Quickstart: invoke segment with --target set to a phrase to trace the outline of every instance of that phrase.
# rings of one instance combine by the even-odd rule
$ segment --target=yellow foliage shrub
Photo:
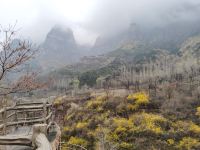
[[[127,137],[127,133],[130,132],[132,132],[135,128],[133,123],[132,120],[123,118],[114,118],[111,127],[110,125],[111,129],[108,135],[108,140],[111,141],[116,141],[120,140],[121,136],[122,137],[126,138]]]
[[[92,100],[88,102],[87,105],[88,108],[92,108],[92,109],[97,107],[101,105],[102,103],[102,101]]]
[[[172,123],[172,125],[173,129],[174,127],[174,131],[179,132],[184,132],[188,130],[189,129],[189,125],[188,122],[180,121],[180,120]]]
[[[98,126],[95,130],[95,134],[96,136],[100,134],[106,134],[110,131],[109,130],[108,128],[101,127],[103,126]]]
[[[108,136],[108,140],[111,141],[118,141],[119,139],[119,137],[117,133],[113,132],[114,133],[110,133]]]
[[[191,121],[189,130],[193,132],[193,133],[200,134],[200,126],[197,125],[192,122]]]
[[[173,139],[168,139],[167,141],[169,145],[173,145],[175,143]]]
[[[197,110],[196,115],[200,117],[200,107],[197,107]]]
[[[122,144],[121,142],[119,146],[121,150],[122,149],[127,149],[128,150],[133,149],[133,144],[128,143],[126,142],[122,142]]]
[[[88,145],[88,141],[85,140],[85,139],[77,137],[71,137],[68,142],[67,144],[72,145],[77,145],[85,147],[89,146]]]
[[[136,124],[140,131],[141,130],[148,130],[153,132],[157,134],[162,133],[164,132],[162,128],[158,123],[163,123],[168,122],[166,121],[168,120],[163,117],[159,115],[144,113],[144,112],[140,114],[136,114],[132,116],[131,115],[131,120],[132,118],[135,124]]]
[[[199,146],[200,144],[199,140],[194,138],[188,137],[184,137],[179,143],[177,146],[177,148],[182,149],[191,150],[191,149]]]
[[[133,123],[130,119],[120,118],[114,118],[113,121],[114,121],[114,125],[118,126],[116,127],[121,127],[132,128],[134,124]]]
[[[63,103],[63,97],[58,97],[54,100],[53,104],[55,105],[59,105]]]
[[[93,100],[88,101],[86,107],[90,109],[100,109],[99,106],[100,108],[105,100],[105,97],[100,96],[95,99],[91,99]]]
[[[172,123],[172,127],[174,128],[174,131],[183,132],[188,132],[188,131],[192,132],[196,134],[200,134],[200,126],[197,125],[191,121],[190,122],[186,121],[178,121],[174,123]]]
[[[130,100],[135,100],[135,104],[141,105],[144,104],[148,104],[149,102],[149,98],[148,94],[147,94],[144,92],[137,92],[139,93],[135,93],[128,95],[127,99]]]
[[[71,119],[74,115],[73,113],[71,114],[69,114],[65,115],[64,120],[67,121]]]
[[[82,129],[87,128],[88,124],[87,122],[78,122],[76,125],[76,129]]]
[[[71,131],[73,129],[69,128],[71,127],[65,126],[63,129],[64,132]]]
[[[133,111],[138,109],[139,105],[133,104],[127,104],[127,106],[128,110],[129,110]]]
[[[128,130],[124,127],[120,127],[122,126],[118,127],[115,129],[116,134],[117,133],[122,133],[127,131]]]
[[[111,112],[105,112],[103,113],[102,113],[96,116],[95,119],[97,121],[102,121],[102,122],[107,118],[109,117],[109,113]]]

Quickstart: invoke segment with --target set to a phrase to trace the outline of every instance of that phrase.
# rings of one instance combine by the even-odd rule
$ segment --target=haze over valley
[[[143,0],[64,0],[57,1],[53,0],[2,0],[0,7],[0,94],[1,120],[0,129],[1,133],[0,140],[0,150],[20,149],[55,150],[59,149],[66,150],[73,149],[102,150],[200,150],[200,17],[200,0],[153,0],[149,1]]]

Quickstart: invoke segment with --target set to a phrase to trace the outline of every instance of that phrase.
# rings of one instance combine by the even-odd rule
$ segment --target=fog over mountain
[[[161,26],[148,26],[136,24],[134,24],[136,23],[130,24],[129,28],[119,34],[115,36],[108,37],[104,36],[99,36],[97,39],[95,44],[93,48],[94,53],[106,53],[106,52],[114,50],[123,46],[124,45],[129,44],[133,44],[137,42],[139,42],[150,46],[155,48],[168,50],[172,52],[178,50],[181,44],[188,38],[192,36],[195,36],[200,34],[200,28],[198,24],[200,23],[200,19],[196,19],[196,20],[189,21],[181,20],[183,21],[174,22]]]
[[[2,26],[14,23],[17,19],[17,25],[20,29],[21,34],[19,38],[28,38],[39,46],[39,50],[38,65],[45,69],[58,68],[79,61],[80,58],[84,56],[105,54],[114,50],[124,48],[133,47],[139,43],[146,45],[147,49],[164,49],[173,52],[177,52],[183,42],[189,38],[200,34],[200,29],[199,25],[200,21],[199,17],[200,11],[200,0],[153,0],[149,1],[143,0],[83,0],[62,0],[60,2],[53,0],[45,0],[41,1],[37,0],[21,0],[17,1],[9,0],[3,0],[0,9],[0,18]],[[6,17],[3,16],[7,13]]]
[[[79,60],[80,57],[84,55],[83,52],[85,51],[85,47],[78,45],[74,37],[73,31],[69,28],[65,28],[57,25],[58,26],[54,26],[48,33],[46,37],[44,42],[41,44],[39,48],[40,50],[38,54],[39,60],[40,65],[45,69],[56,68],[63,67],[67,64],[73,63]]]
[[[22,0],[17,1],[9,0],[3,0],[0,8],[1,12],[0,15],[1,24],[5,24],[12,23],[16,20],[18,20],[18,26],[22,28],[22,36],[31,38],[39,43],[45,39],[46,35],[53,26],[57,24],[61,24],[71,28],[74,32],[75,38],[79,44],[88,44],[92,45],[95,43],[95,39],[100,36],[107,37],[115,36],[123,32],[129,28],[130,24],[134,23],[140,26],[151,27],[160,27],[165,26],[169,24],[181,21],[192,21],[197,19],[200,12],[200,0],[153,0],[149,1],[143,0],[128,0],[124,1],[120,0],[75,0],[73,1],[69,0],[58,2],[54,0],[42,0],[44,1],[36,0],[28,0],[30,1]],[[4,14],[7,14],[7,17],[4,17]]]
[[[88,150],[200,150],[200,16],[200,0],[0,0],[0,150],[54,150],[59,149],[66,150],[70,149],[75,150],[81,149]]]

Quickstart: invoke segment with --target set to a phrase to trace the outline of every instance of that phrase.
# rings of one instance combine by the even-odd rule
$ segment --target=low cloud
[[[1,24],[3,25],[14,22],[18,19],[18,26],[22,28],[22,36],[29,37],[38,42],[43,41],[47,33],[54,25],[58,24],[62,24],[67,27],[71,27],[75,32],[74,33],[78,42],[82,44],[92,44],[97,36],[114,36],[119,33],[125,30],[133,23],[143,26],[151,27],[158,26],[163,26],[170,23],[181,21],[190,21],[195,20],[199,18],[200,10],[200,1],[196,0],[126,0],[74,0],[62,0],[58,1],[54,0],[42,0],[44,1],[36,0],[21,0],[17,1],[13,0],[3,0],[0,9],[0,16]]]

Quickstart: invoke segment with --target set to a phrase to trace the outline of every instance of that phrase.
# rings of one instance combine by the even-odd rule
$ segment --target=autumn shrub
[[[200,107],[197,107],[197,110],[196,115],[200,117]]]
[[[180,136],[183,135],[191,133],[194,134],[199,135],[200,133],[200,126],[196,124],[191,121],[179,121],[181,120],[174,122],[172,124],[172,129],[176,132],[178,132]]]
[[[127,110],[128,112],[127,108],[127,104],[123,103],[120,103],[116,108],[116,112],[119,116],[126,117],[127,117]]]
[[[189,137],[184,137],[183,139],[179,141],[178,145],[176,146],[177,148],[183,150],[181,149],[186,150],[199,149],[200,147],[200,143],[199,139],[197,139]]]
[[[118,117],[119,118],[114,118],[110,120],[111,121],[107,123],[111,125],[106,126],[108,127],[106,139],[110,143],[112,143],[117,146],[118,149],[127,150],[132,150],[134,147],[134,145],[131,139],[130,139],[132,134],[134,133],[135,127],[131,119],[122,118]]]
[[[160,125],[162,124],[166,124],[168,120],[163,117],[159,115],[151,114],[149,114],[144,112],[140,114],[135,114],[130,117],[133,121],[136,126],[137,126],[139,131],[150,131],[156,134],[160,134],[164,132],[164,130],[162,126]]]
[[[94,136],[88,128],[88,124],[90,123],[87,122],[79,122],[77,123],[71,127],[67,126],[66,125],[63,129],[63,134],[65,135],[62,135],[63,140],[66,141],[68,146],[73,144],[82,146],[86,148],[92,149],[94,145]]]
[[[174,145],[175,141],[172,139],[168,139],[167,142],[169,145]]]
[[[91,100],[87,102],[86,107],[89,109],[91,109],[98,112],[102,112],[103,110],[103,108],[102,108],[104,101],[105,103],[106,98],[103,96],[98,96],[97,98],[93,99],[91,99]]]
[[[76,129],[83,129],[87,128],[88,124],[87,122],[78,122],[76,125]]]
[[[128,101],[127,105],[127,109],[130,111],[136,111],[139,107],[143,105],[147,105],[149,102],[149,96],[144,92],[137,92],[139,93],[135,93],[128,95],[127,99]]]
[[[70,137],[76,135],[76,131],[75,131],[74,127],[66,126],[64,126],[62,132],[62,139],[65,141],[70,139]]]
[[[184,122],[184,121],[179,120],[177,121],[176,121],[172,123],[172,127],[175,132],[187,132],[189,128],[189,123],[188,122]]]
[[[88,145],[88,141],[85,140],[85,139],[77,137],[71,137],[67,143],[69,145],[79,145],[86,148]]]
[[[151,105],[151,101],[149,101],[149,96],[144,92],[137,93],[131,94],[127,97],[121,98],[111,97],[107,98],[102,96],[90,99],[82,104],[79,110],[75,110],[71,113],[65,116],[65,125],[63,129],[63,140],[67,142],[67,144],[79,144],[89,150],[99,150],[103,147],[107,150],[112,149],[127,150],[142,149],[146,150],[153,149],[161,149],[165,150],[170,149],[170,150],[199,149],[199,144],[200,126],[198,125],[198,121],[193,122],[189,120],[179,119],[174,115],[163,115],[158,112],[150,111],[148,109]],[[147,105],[148,103],[148,107],[140,107]],[[144,108],[146,109],[139,109]]]
[[[106,110],[112,111],[115,112],[117,111],[117,107],[121,104],[119,103],[122,103],[122,98],[116,97],[111,97],[103,103],[103,109]]]
[[[134,150],[135,148],[134,144],[132,143],[123,142],[121,143],[120,143],[118,147],[119,147],[120,150]]]
[[[53,104],[57,106],[58,105],[62,104],[63,102],[63,97],[59,96],[61,97],[57,97],[54,101]]]
[[[200,126],[196,124],[191,121],[190,123],[189,132],[190,130],[193,134],[200,135]]]
[[[135,93],[128,95],[127,99],[130,100],[134,100],[135,104],[140,105],[144,105],[149,103],[149,96],[144,92],[137,92],[139,93]]]

